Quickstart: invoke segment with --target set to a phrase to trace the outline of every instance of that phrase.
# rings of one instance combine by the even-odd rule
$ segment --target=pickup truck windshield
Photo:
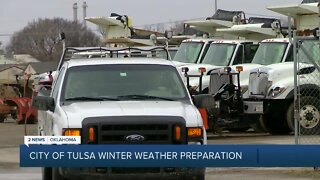
[[[183,42],[179,47],[179,48],[176,54],[173,59],[175,61],[177,61],[187,63],[197,63],[197,60],[200,55],[202,48],[204,44],[203,42]]]
[[[272,64],[279,63],[281,62],[285,54],[288,44],[288,43],[275,42],[271,42],[267,43],[261,43],[251,63],[255,64],[268,65]]]
[[[63,84],[61,96],[61,101],[87,101],[120,100],[184,100],[189,99],[180,75],[174,67],[163,65],[148,65],[134,64],[130,65],[126,64],[108,64],[106,65],[78,66],[69,68],[66,73],[66,79]]]
[[[230,61],[231,60],[235,50],[236,46],[235,44],[218,43],[215,43],[211,44],[202,62],[202,64],[207,64],[219,66],[225,66],[229,65]]]

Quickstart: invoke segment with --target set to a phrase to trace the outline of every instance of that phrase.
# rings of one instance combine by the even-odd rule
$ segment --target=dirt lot
[[[41,168],[19,168],[19,145],[23,143],[24,129],[24,125],[17,125],[12,121],[7,121],[0,125],[0,180],[37,180],[41,179]],[[207,168],[206,179],[209,180],[213,179],[218,180],[225,180],[223,179],[232,180],[264,180],[268,179],[277,180],[303,180],[320,179],[320,171],[315,171],[311,168]],[[272,136],[268,134],[258,134],[253,132],[239,133],[227,133],[227,132],[220,135],[208,135],[209,141],[208,139],[209,144],[294,144],[294,136]],[[37,125],[27,125],[27,129],[28,135],[36,135],[37,129]]]

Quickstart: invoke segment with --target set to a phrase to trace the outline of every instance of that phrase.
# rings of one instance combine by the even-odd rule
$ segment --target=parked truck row
[[[305,134],[318,133],[319,117],[319,88],[317,64],[310,62],[316,62],[319,54],[319,49],[316,37],[311,37],[303,41],[297,41],[297,50],[293,49],[293,43],[290,38],[280,39],[268,39],[262,41],[253,59],[251,64],[240,64],[226,68],[210,71],[207,76],[202,77],[202,87],[206,87],[209,78],[210,81],[209,90],[210,96],[204,96],[199,100],[198,105],[207,107],[212,124],[216,123],[233,127],[242,127],[243,123],[246,125],[251,124],[257,131],[267,131],[273,134],[282,134],[294,131],[293,113],[294,109],[294,76],[297,76],[300,81],[299,88],[299,95],[301,103],[299,118],[300,128],[300,132]],[[307,11],[302,15],[297,12],[297,31],[299,35],[308,32],[307,36],[311,34],[317,34],[315,29],[318,25],[316,20],[317,8],[316,3],[296,5],[300,12]],[[296,74],[294,74],[294,53],[297,53],[300,68]],[[275,11],[279,9],[285,11],[284,7],[274,7]],[[291,10],[291,5],[287,10]],[[308,19],[303,18],[308,15]],[[312,29],[302,29],[307,27]],[[201,93],[207,93],[206,91]]]
[[[95,49],[75,48],[66,48],[53,78],[53,85],[48,88],[39,88],[39,92],[32,103],[38,110],[38,131],[41,136],[57,136],[80,135],[82,144],[183,144],[203,146],[207,144],[207,131],[218,128],[245,129],[252,127],[258,131],[267,131],[273,134],[288,133],[294,129],[293,117],[294,105],[293,89],[295,84],[293,77],[297,75],[301,82],[301,104],[299,117],[302,131],[307,134],[312,130],[320,131],[319,102],[320,84],[316,81],[302,81],[308,77],[319,77],[319,66],[311,62],[318,60],[320,49],[314,36],[302,41],[294,41],[289,37],[284,37],[279,20],[272,18],[252,18],[248,20],[241,20],[246,15],[240,11],[236,12],[218,11],[215,15],[202,22],[189,22],[190,24],[217,36],[216,38],[190,39],[183,41],[172,61],[128,56],[117,59],[101,57],[101,51],[105,51],[104,56],[125,51],[118,49],[99,48],[100,53],[98,59],[88,52]],[[44,167],[43,172],[43,179],[59,179],[141,177],[151,178],[156,177],[182,179],[205,179],[205,168],[101,168],[74,168]],[[316,26],[315,21],[317,10],[315,2],[288,8],[292,14],[292,9],[298,8],[296,28],[300,32],[306,25],[313,30]],[[117,25],[126,28],[125,35],[130,32],[129,23],[125,24],[110,19],[86,18],[93,22],[106,21],[109,26]],[[294,54],[301,59],[301,69],[294,75]],[[120,42],[115,37],[112,42]],[[281,12],[287,9],[281,6]],[[303,19],[307,13],[309,18]],[[133,43],[132,39],[125,39]],[[142,41],[135,39],[135,43]],[[298,44],[296,50],[294,42]],[[308,12],[301,15],[304,10]],[[69,49],[72,53],[68,54]]]

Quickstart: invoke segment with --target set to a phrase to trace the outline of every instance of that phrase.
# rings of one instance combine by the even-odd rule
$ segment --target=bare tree
[[[175,35],[182,34],[184,33],[184,23],[179,21],[178,21],[174,23],[170,29]]]
[[[96,46],[100,45],[100,38],[83,24],[67,20],[60,18],[56,18],[52,19],[39,19],[36,21],[30,23],[25,27],[21,30],[15,33],[11,38],[9,44],[5,49],[9,52],[13,52],[16,54],[29,54],[41,61],[45,61],[58,60],[61,55],[62,51],[62,45],[59,41],[59,33],[64,32],[66,36],[66,45],[75,47]]]

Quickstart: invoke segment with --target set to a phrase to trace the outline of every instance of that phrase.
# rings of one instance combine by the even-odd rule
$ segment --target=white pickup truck
[[[204,145],[208,143],[201,115],[193,103],[187,89],[184,85],[181,74],[172,62],[166,60],[138,58],[110,59],[92,59],[84,59],[70,60],[62,63],[52,89],[50,96],[39,96],[35,97],[34,105],[43,113],[39,118],[39,135],[44,136],[48,135],[53,136],[81,135],[81,144],[191,144]],[[142,177],[151,179],[155,177],[194,179],[205,179],[205,168],[104,168],[104,172],[93,168],[58,168],[44,167],[43,172],[43,179],[58,179],[105,178],[119,178],[128,177],[133,178]],[[90,139],[87,133],[90,127],[95,127],[96,139]],[[137,135],[144,138],[129,138]],[[117,136],[112,132],[117,130]],[[180,133],[174,132],[180,129]],[[193,134],[196,130],[199,134]]]

